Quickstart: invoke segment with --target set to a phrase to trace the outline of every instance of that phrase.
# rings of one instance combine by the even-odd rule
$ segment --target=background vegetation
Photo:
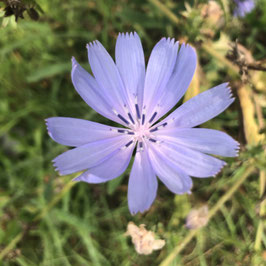
[[[0,265],[159,265],[266,265],[265,202],[264,192],[265,184],[265,109],[266,105],[265,90],[266,72],[250,70],[250,65],[262,65],[266,56],[266,0],[258,0],[254,11],[243,18],[234,18],[232,0],[216,0],[220,11],[206,14],[206,1],[142,0],[96,0],[81,1],[37,0],[44,12],[38,21],[31,20],[27,14],[16,23],[14,16],[4,18],[1,10],[0,46]],[[152,48],[161,37],[168,36],[187,42],[196,47],[199,59],[197,72],[184,101],[204,90],[225,81],[229,81],[237,101],[225,112],[203,126],[225,131],[241,143],[239,158],[226,160],[228,164],[215,179],[194,179],[193,194],[183,196],[175,196],[160,184],[156,201],[148,212],[131,217],[127,205],[127,193],[128,171],[121,177],[109,183],[98,185],[70,182],[75,175],[59,177],[52,167],[51,160],[67,148],[52,141],[47,134],[44,119],[55,116],[67,116],[109,123],[84,103],[72,86],[70,76],[71,56],[75,56],[89,71],[85,44],[98,38],[113,56],[117,33],[136,30],[142,39],[147,61]],[[158,237],[167,240],[163,249],[147,256],[137,254],[129,238],[124,236],[129,220],[138,224],[146,224],[147,229],[156,231]],[[190,232],[185,226],[185,219],[190,210],[206,204],[210,207],[208,226]],[[236,38],[241,46],[235,50]]]

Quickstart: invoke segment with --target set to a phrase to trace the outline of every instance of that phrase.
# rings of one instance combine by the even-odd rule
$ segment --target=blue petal
[[[146,151],[138,151],[136,154],[133,166],[131,172],[129,180],[128,189],[128,203],[131,214],[135,214],[138,212],[143,212],[149,209],[154,200],[156,196],[158,184],[155,174],[152,168],[148,157]]]
[[[157,118],[159,119],[162,116],[172,109],[176,104],[183,96],[187,90],[192,79],[196,68],[197,62],[197,57],[196,52],[194,48],[186,44],[182,44],[177,56],[175,67],[171,77],[168,82],[165,90],[164,90],[159,103],[160,108],[159,109]]]
[[[209,120],[218,115],[226,109],[234,100],[230,89],[227,83],[225,83],[211,89],[201,93],[184,103],[161,122],[158,125],[158,126],[168,121],[167,127],[194,127],[199,125]]]
[[[65,175],[84,170],[95,166],[101,163],[109,157],[113,152],[122,147],[131,141],[131,137],[127,135],[122,135],[120,136],[106,139],[93,142],[73,149],[65,152],[57,157],[53,161],[54,165],[61,175]]]
[[[192,187],[192,181],[190,177],[183,171],[177,166],[170,161],[167,157],[161,153],[157,147],[153,147],[151,146],[149,150],[149,156],[153,168],[159,178],[166,186],[170,191],[176,194],[180,194],[189,193]]]
[[[146,106],[147,110],[147,116],[149,119],[152,115],[151,111],[152,112],[158,103],[162,93],[166,89],[166,85],[171,76],[176,62],[178,47],[178,43],[173,39],[167,38],[169,39],[163,38],[157,43],[153,49],[148,62],[147,70],[145,79],[144,92],[144,101],[143,106]]]
[[[76,90],[85,102],[98,113],[116,122],[121,123],[120,119],[114,114],[112,110],[112,106],[108,102],[104,96],[104,95],[96,81],[89,73],[80,66],[74,58],[72,60],[72,71],[71,75],[73,84]]]
[[[163,160],[169,161],[179,169],[188,175],[191,176],[202,178],[214,176],[218,173],[225,164],[225,162],[213,157],[197,151],[193,150],[181,145],[175,143],[169,142],[166,140],[159,144],[151,144],[156,150],[158,154],[161,154],[162,162],[163,164]]]
[[[118,128],[108,126],[94,122],[89,121],[80,119],[63,117],[54,117],[46,119],[47,128],[50,136],[53,140],[63,145],[74,146],[79,146],[95,141],[122,135],[118,132]]]
[[[116,63],[121,76],[128,94],[128,97],[132,107],[135,103],[135,97],[137,96],[138,105],[141,107],[142,105],[145,74],[145,62],[143,50],[141,42],[138,35],[135,31],[134,33],[127,34],[129,33],[124,34],[124,33],[118,35],[116,46],[115,54],[116,58]],[[131,109],[134,110],[134,108]]]
[[[229,157],[233,157],[237,156],[239,147],[239,143],[227,134],[223,132],[211,129],[197,128],[166,128],[168,127],[162,129],[155,132],[154,131],[154,135],[156,135],[156,139],[163,141],[166,140],[170,142],[196,150],[205,153],[223,156]]]
[[[73,180],[75,181],[81,181],[89,183],[101,183],[106,182],[119,176],[125,171],[128,166],[129,163],[132,156],[132,153],[134,149],[134,145],[132,145],[128,147],[123,149],[119,149],[112,153],[112,155],[107,159],[98,165],[94,167],[93,167],[86,171],[78,177]]]
[[[99,41],[95,41],[87,45],[89,62],[94,76],[101,89],[102,93],[104,97],[112,107],[114,109],[123,116],[126,116],[127,114],[125,110],[124,105],[128,105],[128,96],[116,65],[111,57]]]

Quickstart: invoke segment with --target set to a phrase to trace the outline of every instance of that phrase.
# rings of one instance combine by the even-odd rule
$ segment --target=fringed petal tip
[[[54,170],[57,172],[58,172],[59,176],[64,176],[64,175],[60,170],[58,166],[57,167],[56,163],[53,163]],[[52,162],[53,162],[53,161],[52,160]]]
[[[133,216],[139,213],[142,214],[143,214],[150,209],[151,205],[150,206],[144,209],[137,210],[133,210],[129,208],[129,210],[132,216]]]
[[[62,170],[58,164],[57,156],[56,158],[52,160],[52,164],[56,172],[58,172],[59,176],[63,176],[66,175]]]
[[[238,157],[239,155],[240,149],[241,147],[239,142],[235,141],[235,145],[236,145],[234,149],[235,153],[235,156],[233,157]]]
[[[53,136],[51,132],[52,131],[47,130],[47,132],[51,139],[52,138],[53,140]]]
[[[55,169],[57,168],[56,161],[54,158],[52,161],[52,163]]]
[[[54,170],[60,175],[58,176],[63,176],[64,174],[60,172],[60,170],[56,164],[54,162],[53,164]]]
[[[176,42],[174,38],[172,38],[168,37],[166,40],[170,45],[174,45]],[[178,43],[178,42],[177,41],[177,43]]]
[[[214,174],[210,177],[216,178],[216,177],[222,170],[227,164],[226,162],[222,161],[223,163],[221,165],[220,169],[218,169],[218,171]]]
[[[73,56],[72,59],[72,66],[71,75],[72,83],[74,83],[74,78],[77,71],[76,71],[79,65],[75,58]]]
[[[45,126],[46,124],[47,131],[49,131],[49,127],[48,120],[47,119],[43,120],[45,121]]]
[[[229,99],[231,99],[233,102],[235,99],[236,98],[232,96],[234,96],[232,91],[232,87],[231,89],[229,82],[227,82],[220,85],[222,85],[224,84],[225,86],[225,90],[227,93],[228,100]]]
[[[47,129],[49,129],[50,124],[49,120],[51,119],[49,118],[48,118],[44,120],[46,125]]]
[[[71,60],[72,64],[72,68],[76,67],[78,64],[74,56],[72,56]]]
[[[44,120],[48,131],[49,129],[49,118],[47,118],[45,119]]]
[[[121,33],[119,31],[118,36],[119,38],[123,38],[130,39],[136,37],[138,37],[138,34],[134,31],[135,32],[131,32]]]
[[[195,48],[189,44],[187,43],[182,43],[184,44],[180,45],[180,49],[179,52],[181,52],[181,49],[185,49],[186,53],[185,53],[190,60],[191,60],[190,64],[194,63],[193,64],[193,70],[194,68],[193,72],[193,76],[194,74],[196,69],[197,63],[197,53]]]
[[[162,37],[158,43],[155,45],[158,45],[160,43],[164,43],[170,46],[168,47],[171,48],[171,46],[178,45],[179,43],[179,41],[176,41],[175,38],[166,37]]]
[[[191,57],[192,53],[194,54],[196,59],[197,59],[197,56],[196,49],[188,43],[186,42],[184,42],[180,43],[179,41],[180,46],[179,48],[179,52],[183,49],[190,49],[186,51],[189,51],[189,54]]]
[[[55,170],[59,170],[57,163],[57,162],[56,158],[52,160],[52,163],[55,169]]]
[[[190,43],[185,42],[181,42],[180,45],[180,50],[183,46],[185,48],[190,47],[194,49],[194,50],[196,49],[189,44]]]
[[[179,45],[179,41],[176,41],[175,38],[171,38],[169,37],[167,38],[165,37],[161,39],[161,41],[165,41],[168,45],[174,47],[172,46]]]
[[[50,126],[49,118],[48,118],[44,120],[46,125],[48,135],[53,139],[53,137]]]
[[[134,216],[138,214],[138,213],[142,214],[145,212],[143,211],[144,212],[138,211],[133,211],[129,210],[131,215]]]
[[[95,41],[89,42],[86,46],[86,47],[88,50],[92,48],[96,48],[102,45],[100,43],[98,40],[93,40]]]

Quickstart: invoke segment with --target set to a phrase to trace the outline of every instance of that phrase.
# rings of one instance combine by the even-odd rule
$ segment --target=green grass
[[[243,19],[232,18],[232,7],[228,5],[231,1],[223,0],[217,1],[224,9],[225,23],[219,28],[213,28],[213,38],[208,39],[202,30],[209,27],[200,15],[200,4],[208,1],[187,1],[191,7],[191,12],[187,12],[183,1],[162,0],[163,8],[158,8],[158,1],[137,1],[117,0],[80,1],[38,0],[44,12],[36,23],[27,17],[15,23],[13,17],[5,28],[0,26],[0,265],[40,265],[44,266],[71,265],[157,265],[165,261],[169,254],[173,254],[171,265],[265,265],[266,261],[265,206],[263,191],[263,177],[258,177],[266,171],[265,158],[265,142],[251,144],[246,137],[247,130],[243,124],[243,112],[239,104],[238,89],[241,85],[241,77],[238,73],[238,68],[224,58],[228,42],[220,40],[222,35],[233,42],[236,38],[248,49],[257,61],[266,57],[265,47],[266,0],[258,1],[257,8]],[[226,159],[227,165],[215,179],[194,179],[192,195],[175,196],[160,183],[156,201],[147,213],[130,216],[127,204],[127,186],[129,170],[121,177],[106,184],[94,185],[70,182],[75,175],[59,177],[52,167],[51,160],[67,148],[52,141],[47,134],[44,119],[55,116],[76,117],[104,123],[111,123],[87,106],[75,91],[70,79],[71,57],[75,56],[82,65],[89,70],[85,44],[98,38],[113,57],[117,32],[137,31],[142,40],[147,61],[153,45],[164,35],[187,41],[196,47],[201,71],[199,92],[225,81],[229,81],[237,100],[228,110],[203,126],[225,131],[241,143],[241,152],[237,159]],[[137,255],[130,239],[124,236],[129,221],[146,225],[147,229],[156,231],[158,237],[166,240],[165,248],[147,256]],[[207,226],[195,232],[185,229],[185,218],[190,210],[203,204],[207,204],[213,213]],[[257,110],[262,108],[265,124],[265,100],[260,85],[266,80],[265,73],[250,72],[250,84],[247,89],[260,99],[254,118],[256,126],[261,126],[257,118]],[[204,48],[204,43],[211,44],[210,50]],[[226,194],[226,202],[218,201]],[[235,188],[232,194],[228,194],[231,188]],[[183,249],[177,250],[187,241]]]

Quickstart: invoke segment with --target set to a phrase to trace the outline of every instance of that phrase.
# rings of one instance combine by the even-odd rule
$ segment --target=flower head
[[[254,0],[234,0],[236,5],[234,12],[234,16],[240,17],[244,17],[245,15],[249,13],[255,8],[255,4]]]
[[[118,128],[80,119],[57,117],[47,119],[48,132],[52,139],[61,144],[76,147],[56,157],[53,161],[56,168],[60,174],[65,175],[84,170],[82,174],[74,180],[92,183],[102,183],[120,176],[127,168],[135,148],[136,153],[128,184],[128,205],[131,213],[143,212],[149,209],[156,196],[158,183],[156,176],[175,194],[189,193],[192,187],[192,181],[190,176],[201,178],[215,176],[225,164],[225,162],[208,154],[233,157],[237,155],[238,143],[225,133],[215,130],[199,128],[192,128],[205,122],[223,112],[234,100],[227,83],[222,84],[200,94],[186,102],[164,119],[159,121],[182,98],[188,87],[195,71],[197,59],[195,50],[190,45],[180,44],[173,39],[162,38],[153,48],[146,70],[143,51],[139,36],[135,33],[118,35],[115,54],[116,64],[99,41],[95,41],[87,46],[89,61],[94,77],[84,70],[73,57],[72,79],[75,89],[89,106],[102,115],[124,126]]]

